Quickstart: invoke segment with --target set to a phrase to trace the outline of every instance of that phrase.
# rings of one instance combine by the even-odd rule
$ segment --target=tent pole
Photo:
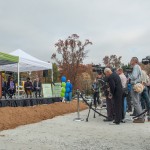
[[[52,71],[50,72],[52,72],[51,76],[52,80],[52,85],[51,83],[52,89],[52,97],[54,93],[53,84],[54,84],[53,79],[53,62],[52,64]]]
[[[53,82],[53,62],[52,65],[52,74],[51,76],[52,80],[52,84]]]
[[[19,89],[20,85],[20,78],[19,65],[19,61],[18,63],[18,68],[17,66],[18,76],[18,98],[19,100],[20,93]]]

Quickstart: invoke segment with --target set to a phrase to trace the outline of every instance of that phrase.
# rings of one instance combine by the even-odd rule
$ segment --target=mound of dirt
[[[69,113],[76,112],[77,110],[77,101],[73,101],[70,103],[64,103],[60,102],[52,104],[46,105],[40,105],[32,107],[6,107],[0,108],[0,130],[2,130],[11,129],[21,125],[23,125],[40,122],[40,121],[53,118],[53,117]],[[87,107],[84,103],[80,102],[80,110],[88,109],[87,108]]]

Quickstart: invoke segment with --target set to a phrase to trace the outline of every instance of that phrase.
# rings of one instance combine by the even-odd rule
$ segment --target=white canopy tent
[[[38,59],[28,54],[22,50],[20,49],[18,49],[14,51],[9,54],[16,56],[19,56],[19,61],[18,63],[5,65],[0,66],[0,70],[3,71],[7,71],[18,72],[18,83],[20,83],[20,74],[19,74],[20,72],[35,71],[45,70],[52,69],[52,82],[53,80],[53,73],[52,64]],[[19,91],[19,87],[18,85],[18,89]]]
[[[28,54],[22,50],[18,49],[19,50],[16,50],[10,53],[10,54],[15,56],[19,56],[19,72],[35,71],[44,70],[52,69],[52,64],[47,62],[42,61]],[[16,64],[10,64],[6,65],[1,66],[0,70],[1,69],[3,71],[7,71],[18,72],[18,65]]]

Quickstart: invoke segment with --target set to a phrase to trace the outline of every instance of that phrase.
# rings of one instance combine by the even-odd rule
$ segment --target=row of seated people
[[[40,98],[41,96],[41,88],[42,86],[40,81],[39,78],[35,78],[37,79],[33,82],[33,85],[32,82],[30,80],[30,78],[28,77],[26,82],[24,84],[24,88],[28,99],[29,94],[31,99],[32,95],[32,91],[35,91],[35,97],[37,98],[38,93]]]
[[[28,99],[29,94],[31,99],[32,96],[32,92],[35,91],[35,97],[37,98],[38,93],[40,98],[41,96],[41,81],[40,83],[39,78],[36,79],[32,85],[32,81],[31,83],[30,78],[27,78],[27,80],[24,84],[24,89]],[[6,100],[6,95],[8,95],[10,99],[11,97],[11,100],[14,94],[15,96],[16,90],[16,85],[14,81],[13,77],[9,77],[7,83],[4,79],[3,77],[2,80],[2,96],[4,96]]]

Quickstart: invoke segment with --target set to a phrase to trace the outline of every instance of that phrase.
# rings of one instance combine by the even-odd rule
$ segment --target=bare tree
[[[106,56],[103,58],[103,62],[105,65],[106,66],[110,66],[114,68],[117,68],[121,66],[121,60],[122,56],[117,57],[116,55],[109,55],[111,56]]]
[[[83,42],[82,43],[79,39],[79,36],[77,34],[73,34],[70,36],[65,40],[59,40],[55,45],[57,49],[56,48],[56,53],[52,54],[52,56],[51,58],[55,60],[59,67],[61,75],[63,75],[67,76],[68,80],[69,78],[74,85],[78,74],[80,70],[80,64],[82,64],[84,59],[88,56],[87,55],[88,51],[84,49],[86,48],[85,47],[93,43],[88,40],[88,39]],[[61,55],[57,57],[57,54]]]

